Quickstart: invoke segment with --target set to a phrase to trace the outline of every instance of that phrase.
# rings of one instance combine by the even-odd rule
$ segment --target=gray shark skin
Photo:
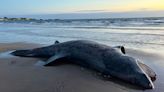
[[[11,53],[12,54],[16,56],[29,57],[48,58],[49,58],[45,64],[43,65],[45,66],[49,66],[61,61],[63,59],[70,62],[75,63],[88,68],[93,69],[107,75],[109,75],[113,77],[118,78],[125,81],[136,85],[141,87],[145,89],[152,89],[155,87],[154,86],[151,79],[153,76],[153,78],[156,77],[156,74],[147,66],[141,63],[137,60],[132,57],[125,55],[125,49],[119,46],[113,47],[108,46],[103,44],[100,44],[96,42],[85,40],[73,40],[75,41],[71,41],[60,43],[57,40],[53,45],[45,47],[32,49],[30,50],[17,50]],[[122,53],[117,49],[120,48],[121,48]],[[150,72],[146,72],[148,69],[149,71]],[[143,67],[145,67],[145,69],[141,68]],[[148,73],[151,72],[151,76],[150,73]]]

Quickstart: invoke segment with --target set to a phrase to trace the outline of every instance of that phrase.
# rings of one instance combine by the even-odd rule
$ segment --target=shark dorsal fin
[[[116,46],[113,48],[115,48],[121,51],[121,53],[126,54],[126,52],[124,46]]]
[[[57,39],[54,44],[59,44],[60,43]]]

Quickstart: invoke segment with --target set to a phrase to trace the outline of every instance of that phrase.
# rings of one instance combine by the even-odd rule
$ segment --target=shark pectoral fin
[[[49,58],[44,65],[45,66],[51,66],[51,65],[60,61],[59,59],[62,59],[67,57],[67,55],[60,54],[62,55],[58,54],[60,55],[55,55]]]
[[[138,63],[145,73],[150,77],[152,81],[155,81],[156,79],[156,73],[148,66],[140,62],[138,62]]]

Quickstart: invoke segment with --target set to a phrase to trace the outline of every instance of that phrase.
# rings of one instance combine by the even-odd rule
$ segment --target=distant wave
[[[163,27],[164,25],[164,18],[160,17],[162,18],[117,18],[111,19],[113,18],[109,19],[82,19],[70,20],[72,19],[68,20],[69,19],[65,20],[57,20],[53,19],[47,20],[38,20],[22,21],[0,21],[0,23],[12,23],[25,24],[38,25],[42,25],[57,26],[55,27],[62,26],[66,26],[68,27],[75,26],[75,28],[106,28],[115,27],[113,26],[118,27],[146,27],[144,26],[149,27]]]
[[[135,41],[123,41],[119,40],[107,39],[95,38],[91,38],[76,36],[55,36],[53,37],[64,38],[78,39],[84,39],[93,40],[100,41],[111,42],[115,42],[119,43],[117,42],[124,44],[129,43],[134,44],[136,44],[145,45],[143,44],[147,45],[145,44],[150,45],[157,45],[164,46],[164,43],[161,43],[149,42]]]
[[[40,28],[68,28],[83,29],[113,29],[128,30],[159,30],[164,31],[164,26],[162,27],[130,27],[126,26],[128,27],[124,26],[126,27],[112,26],[80,26],[76,25],[78,26],[74,26],[70,25],[72,26],[68,26],[62,25],[64,26],[52,25],[40,25]],[[34,26],[33,24],[32,26]],[[37,26],[39,26],[38,24]]]
[[[75,28],[88,29],[115,29],[128,30],[163,30],[164,32],[164,27],[162,28],[154,28],[156,27],[153,28],[149,27],[151,28],[146,27],[148,28],[140,27],[114,27],[110,26],[112,27],[100,26],[94,26],[86,27],[88,26],[76,27],[71,27],[68,26],[64,27],[54,27],[57,28]]]
[[[140,41],[120,41],[120,40],[109,40],[109,39],[96,39],[96,38],[92,38],[93,40],[98,40],[98,41],[106,41],[106,42],[119,42],[119,43],[124,43],[125,45],[126,43],[132,43],[132,44],[141,44],[144,45],[144,44],[148,44],[148,45],[161,45],[161,46],[164,46],[164,43],[151,43],[151,42],[140,42]],[[65,37],[65,36],[58,36],[58,37],[63,37],[63,38],[77,38],[77,37]],[[87,39],[87,38],[83,38],[83,39]],[[78,38],[81,38],[81,37],[78,37]],[[88,38],[89,39],[89,38]]]

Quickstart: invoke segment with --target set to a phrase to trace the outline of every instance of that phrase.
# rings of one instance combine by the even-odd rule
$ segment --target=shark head
[[[115,60],[107,66],[109,71],[110,71],[111,75],[112,75],[117,78],[121,79],[128,82],[139,86],[145,89],[153,89],[154,87],[154,86],[151,79],[150,78],[143,70],[139,65],[137,60],[132,57],[131,57],[125,55],[116,57],[112,60]]]

